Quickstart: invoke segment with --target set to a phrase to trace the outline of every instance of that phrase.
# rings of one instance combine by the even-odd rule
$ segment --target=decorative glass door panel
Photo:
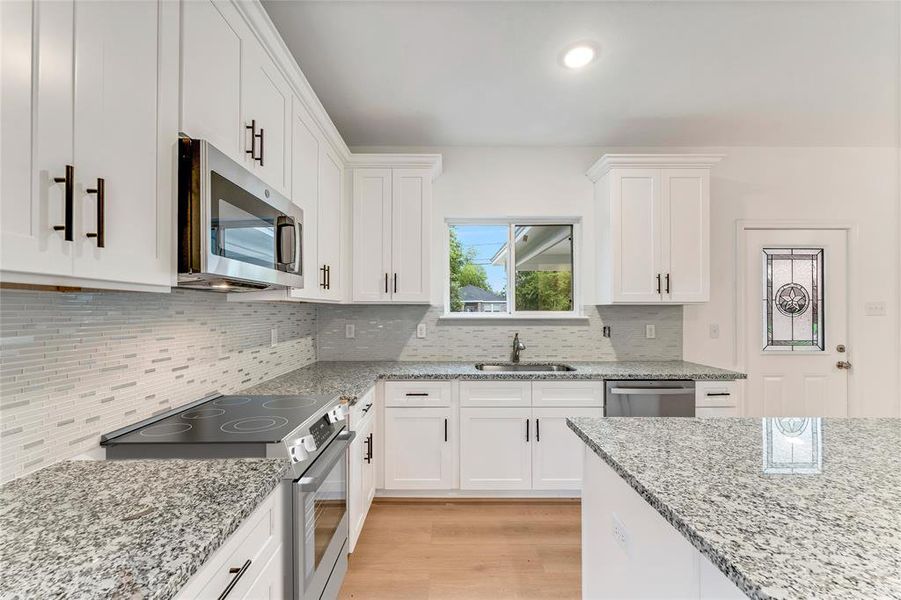
[[[764,297],[763,302],[763,350],[769,352],[801,351],[806,352],[820,352],[825,349],[823,276],[824,268],[824,248],[762,248],[762,268]]]

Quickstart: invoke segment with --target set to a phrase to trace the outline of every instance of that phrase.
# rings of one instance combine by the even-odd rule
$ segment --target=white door
[[[434,408],[402,408],[390,407],[385,410],[385,489],[450,489],[453,485],[453,459],[455,434],[452,410],[448,407]]]
[[[612,225],[614,256],[614,300],[620,302],[657,303],[661,301],[660,279],[664,275],[661,263],[662,252],[660,243],[662,211],[660,171],[656,169],[624,169],[612,171]]]
[[[295,99],[294,104],[292,143],[292,201],[303,210],[303,262],[304,288],[300,290],[292,290],[292,296],[307,299],[318,299],[322,288],[324,277],[318,255],[317,245],[319,189],[319,140],[315,133],[313,121],[299,101]]]
[[[661,247],[665,255],[661,269],[664,273],[663,290],[663,301],[680,302],[703,302],[709,300],[709,173],[707,169],[662,169],[661,174],[661,184],[663,200],[663,214],[661,222]]]
[[[290,198],[290,175],[288,141],[292,96],[287,82],[277,70],[261,46],[244,39],[241,92],[243,121],[252,126],[250,130],[245,129],[245,141],[248,149],[253,148],[253,155],[247,155],[245,162],[258,177]]]
[[[79,277],[149,285],[169,285],[171,279],[168,248],[169,236],[159,242],[160,226],[170,227],[168,219],[160,214],[158,199],[158,122],[159,110],[157,79],[146,75],[158,72],[160,5],[154,0],[129,1],[76,1],[75,92],[75,156],[76,174],[75,275]]]
[[[2,20],[2,97],[0,101],[0,125],[2,129],[0,195],[0,267],[3,271],[55,275],[72,275],[74,244],[66,240],[65,231],[53,229],[66,223],[66,184],[54,180],[66,177],[67,165],[74,167],[73,154],[73,60],[74,4],[70,2],[1,2],[0,9]]]
[[[431,185],[430,172],[421,170],[394,169],[392,173],[391,274],[392,279],[390,283],[392,300],[398,302],[429,302],[429,273]]]
[[[461,489],[492,490],[522,490],[531,488],[531,441],[534,434],[530,420],[532,409],[524,407],[487,408],[483,407],[468,408],[460,408],[460,467]]]
[[[583,459],[584,444],[566,424],[566,417],[603,417],[603,408],[536,408],[532,409],[534,428],[534,441],[532,445],[532,488],[538,490],[580,490],[582,481]]]
[[[847,287],[847,234],[845,230],[785,230],[759,229],[746,231],[744,266],[744,337],[746,368],[748,374],[746,402],[748,415],[775,416],[846,416],[848,411],[848,370],[838,364],[849,361]]]
[[[231,3],[198,0],[182,3],[181,100],[181,131],[192,138],[203,139],[242,164],[245,160],[244,131],[241,110],[241,91],[242,37],[246,32],[240,28],[240,17]]]
[[[390,299],[390,290],[393,283],[389,272],[391,268],[391,169],[355,169],[353,179],[353,300],[359,302],[386,301]]]
[[[319,168],[320,191],[319,189],[317,245],[320,268],[324,267],[323,276],[323,286],[320,293],[321,298],[331,300],[341,300],[341,269],[340,265],[341,243],[341,221],[343,168],[339,159],[330,151],[320,147]]]

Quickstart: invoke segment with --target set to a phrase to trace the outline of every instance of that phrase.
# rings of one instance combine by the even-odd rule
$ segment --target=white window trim
[[[573,217],[538,218],[532,217],[505,217],[503,218],[446,218],[443,231],[444,293],[444,312],[438,319],[445,320],[584,320],[589,318],[582,313],[581,292],[582,283],[581,270],[581,217]],[[573,233],[572,247],[573,257],[573,311],[515,311],[515,268],[507,268],[507,311],[502,313],[482,312],[478,313],[450,312],[450,274],[449,255],[450,227],[457,225],[506,225],[508,229],[508,246],[510,254],[509,266],[515,265],[515,246],[512,242],[514,227],[518,225],[571,225]]]

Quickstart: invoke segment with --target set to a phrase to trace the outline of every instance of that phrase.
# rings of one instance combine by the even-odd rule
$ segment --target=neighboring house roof
[[[460,290],[460,297],[463,302],[504,302],[505,298],[504,297],[473,285],[465,285]]]

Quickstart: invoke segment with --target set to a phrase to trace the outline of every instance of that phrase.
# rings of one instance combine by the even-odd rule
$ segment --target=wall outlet
[[[605,338],[610,338],[611,336],[611,327],[609,326],[603,326],[602,329],[602,336]]]
[[[417,338],[426,338],[427,332],[427,327],[425,323],[420,323],[417,325],[416,332]]]
[[[881,301],[877,301],[873,302],[865,302],[865,316],[886,316],[886,303]]]
[[[355,338],[355,325],[352,323],[345,323],[345,335],[346,339],[351,339]]]
[[[709,326],[709,335],[710,339],[718,339],[720,336],[720,329],[718,323],[711,323]]]
[[[616,513],[611,513],[611,532],[618,546],[623,550],[625,554],[630,555],[630,535],[625,525]]]
[[[278,328],[276,327],[272,327],[270,331],[270,346],[273,347],[277,345],[278,341]]]
[[[646,338],[648,339],[652,339],[656,338],[656,326],[652,324],[647,324],[646,327]]]

